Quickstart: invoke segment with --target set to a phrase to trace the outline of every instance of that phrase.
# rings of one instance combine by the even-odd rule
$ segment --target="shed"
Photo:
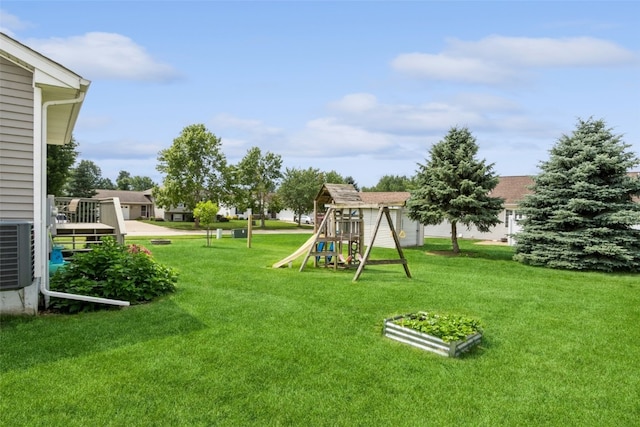
[[[368,206],[363,209],[364,231],[364,237],[365,241],[369,241],[378,213],[378,206],[383,205],[390,206],[389,212],[402,247],[411,247],[422,246],[424,243],[424,226],[417,221],[410,219],[405,208],[406,203],[410,197],[410,192],[359,192],[362,203]],[[379,247],[394,248],[395,244],[390,230],[388,224],[382,221],[374,246]]]

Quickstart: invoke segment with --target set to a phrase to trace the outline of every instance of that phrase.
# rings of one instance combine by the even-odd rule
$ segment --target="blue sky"
[[[0,26],[5,33],[63,65],[92,82],[74,133],[82,158],[94,161],[113,182],[121,169],[162,182],[155,168],[158,152],[170,146],[186,125],[201,123],[222,139],[222,149],[230,163],[237,163],[254,145],[282,156],[285,167],[314,168],[353,177],[360,186],[373,186],[384,175],[413,175],[432,144],[442,139],[452,126],[468,126],[480,147],[478,157],[487,160],[501,176],[535,174],[557,139],[575,129],[578,118],[602,118],[639,155],[640,149],[640,2],[468,1],[312,1],[1,1]]]

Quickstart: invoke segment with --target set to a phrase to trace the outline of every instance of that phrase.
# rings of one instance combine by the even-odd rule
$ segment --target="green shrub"
[[[54,291],[128,301],[133,304],[149,301],[156,297],[175,291],[175,284],[177,280],[177,272],[173,269],[160,264],[153,259],[150,251],[139,245],[120,245],[111,237],[105,237],[100,245],[95,245],[90,252],[75,254],[71,262],[54,274],[50,283],[50,289]],[[89,311],[105,307],[101,304],[52,297],[50,307],[65,312]]]
[[[398,325],[419,331],[429,335],[437,337],[446,342],[460,341],[466,339],[467,337],[476,333],[482,333],[482,326],[478,320],[454,315],[445,315],[423,312],[417,312],[405,316],[395,321]]]

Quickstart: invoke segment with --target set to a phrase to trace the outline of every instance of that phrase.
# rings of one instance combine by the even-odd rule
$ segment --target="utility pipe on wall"
[[[48,275],[45,276],[44,267],[44,262],[47,257],[47,250],[42,250],[45,246],[43,236],[47,234],[46,223],[43,219],[48,213],[43,211],[47,205],[40,202],[40,212],[39,231],[35,236],[40,236],[38,248],[40,252],[41,263],[40,276],[35,277],[35,281],[39,283],[40,292],[47,297],[52,297],[121,306],[130,306],[129,301],[118,300],[52,291],[48,289]],[[84,100],[85,93],[81,92],[77,98],[66,100],[54,100],[44,102],[42,107],[41,132],[41,151],[40,192],[38,192],[41,201],[45,199],[46,173],[47,121],[47,113],[50,106],[80,103]]]

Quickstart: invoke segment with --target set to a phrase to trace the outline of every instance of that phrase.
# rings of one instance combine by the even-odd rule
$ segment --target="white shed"
[[[395,229],[402,247],[409,247],[422,246],[424,243],[424,228],[422,224],[409,218],[406,209],[404,205],[410,196],[410,192],[359,192],[360,196],[364,204],[372,206],[379,205],[390,205],[390,213],[393,223]],[[363,208],[364,232],[364,242],[370,241],[371,235],[380,209],[372,207]],[[378,247],[394,248],[395,246],[391,231],[387,223],[384,220],[380,225],[374,245]]]

